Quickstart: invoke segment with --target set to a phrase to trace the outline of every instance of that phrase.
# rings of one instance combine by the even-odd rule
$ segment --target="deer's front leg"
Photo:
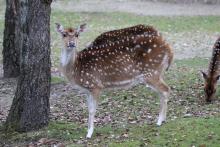
[[[93,90],[93,92],[92,93],[88,95],[87,99],[88,107],[89,114],[88,125],[88,130],[86,138],[87,136],[87,138],[91,138],[92,135],[94,130],[94,122],[95,116],[97,105],[97,99],[99,95],[99,90]]]
[[[91,138],[92,134],[93,134],[94,126],[95,112],[96,114],[97,103],[96,99],[91,95],[89,95],[87,99],[88,107],[89,114],[88,125],[88,129],[87,138]]]

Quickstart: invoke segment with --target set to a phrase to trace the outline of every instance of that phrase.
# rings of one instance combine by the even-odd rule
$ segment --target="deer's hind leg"
[[[153,80],[147,80],[147,82],[152,88],[153,89],[159,93],[160,97],[160,106],[159,115],[157,123],[158,127],[159,126],[166,120],[167,106],[168,99],[170,92],[170,90],[169,85],[168,87],[166,83],[165,83],[161,77],[159,77]]]

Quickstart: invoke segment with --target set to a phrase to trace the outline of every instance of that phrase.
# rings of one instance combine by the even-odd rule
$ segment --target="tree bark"
[[[10,78],[13,77],[17,77],[19,74],[19,48],[16,46],[15,41],[17,36],[16,35],[16,31],[17,13],[17,1],[15,0],[6,0],[6,4],[5,21],[5,25],[3,43],[3,52],[2,50],[3,58],[3,63],[4,77]]]
[[[50,85],[50,80],[51,76],[50,71],[51,64],[50,57],[50,14],[51,10],[50,5],[52,0],[20,0],[18,5],[19,9],[19,17],[18,21],[21,32],[21,46],[22,44],[20,63],[20,74],[18,79],[18,83],[14,99],[8,116],[5,124],[7,130],[11,129],[17,131],[24,132],[32,130],[36,130],[43,127],[47,125],[49,121],[49,107]]]

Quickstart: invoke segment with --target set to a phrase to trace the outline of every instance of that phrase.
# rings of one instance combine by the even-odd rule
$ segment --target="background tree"
[[[3,41],[3,52],[2,50],[3,57],[3,61],[4,77],[17,77],[19,74],[19,54],[20,50],[18,45],[16,45],[16,37],[19,37],[15,34],[19,32],[18,31],[16,25],[17,27],[17,10],[18,12],[17,2],[19,1],[15,0],[6,0],[5,22],[4,36]]]
[[[18,80],[18,83],[14,99],[8,116],[6,122],[6,129],[12,128],[11,129],[23,132],[24,131],[35,130],[40,128],[48,124],[49,118],[49,107],[50,85],[50,77],[51,79],[50,70],[51,63],[50,60],[50,26],[49,28],[50,20],[50,14],[51,10],[50,5],[52,0],[19,0],[18,7],[18,21],[21,32],[21,44],[20,73]]]

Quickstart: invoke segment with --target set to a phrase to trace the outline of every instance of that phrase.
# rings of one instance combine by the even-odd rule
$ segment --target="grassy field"
[[[194,16],[190,17],[182,16],[175,16],[171,17],[165,16],[145,16],[126,13],[117,12],[111,13],[76,13],[56,11],[52,12],[51,21],[51,34],[55,41],[57,41],[56,39],[57,34],[55,31],[55,23],[58,22],[62,24],[66,27],[76,27],[82,23],[87,23],[87,32],[83,33],[81,37],[81,45],[93,40],[96,36],[105,31],[126,27],[138,24],[145,24],[154,26],[162,32],[168,32],[172,33],[179,32],[195,32],[199,31],[204,32],[219,32],[220,30],[219,26],[220,22],[220,16]]]
[[[168,122],[159,128],[154,124],[158,113],[159,101],[156,94],[147,89],[143,86],[139,86],[127,91],[113,92],[105,92],[101,99],[97,114],[97,118],[103,118],[106,113],[111,116],[112,121],[103,122],[102,124],[98,123],[95,130],[93,138],[89,140],[85,139],[86,131],[86,121],[81,123],[77,121],[63,120],[51,121],[48,127],[38,131],[20,134],[16,132],[0,133],[0,146],[5,144],[24,146],[29,143],[38,141],[41,138],[53,138],[71,147],[86,146],[134,147],[139,146],[160,147],[164,146],[171,147],[188,147],[192,146],[199,147],[218,147],[220,143],[220,101],[218,98],[214,103],[208,104],[204,104],[203,89],[203,82],[199,70],[205,69],[208,65],[208,59],[198,58],[193,59],[175,60],[170,70],[165,75],[166,82],[171,86],[172,92],[168,105],[169,109],[168,114]],[[201,16],[185,17],[181,16],[171,17],[159,17],[143,16],[125,13],[72,13],[68,12],[52,11],[51,19],[52,53],[51,57],[53,68],[57,68],[59,62],[60,46],[60,38],[55,31],[55,22],[59,22],[65,26],[75,26],[85,22],[88,24],[88,30],[81,35],[80,49],[83,49],[86,43],[91,41],[99,34],[105,31],[124,27],[142,23],[152,25],[162,32],[172,33],[191,32],[199,31],[207,33],[213,33],[220,32],[220,16]],[[86,109],[79,108],[79,98],[71,95],[60,105],[65,105],[66,101],[71,101],[74,111],[77,107],[78,114],[74,114],[75,111],[68,112],[69,110],[64,111],[65,115],[79,115],[83,118],[87,117],[88,113]],[[0,21],[0,42],[2,42],[4,20],[1,16]],[[55,77],[52,80],[53,84],[58,84],[63,82],[63,78]],[[216,95],[220,95],[219,90]],[[1,132],[3,127],[0,127]]]
[[[218,147],[220,140],[220,129],[219,118],[184,118],[172,121],[160,127],[153,125],[129,125],[124,128],[113,128],[110,126],[106,126],[101,128],[97,128],[94,135],[93,139],[89,140],[82,139],[86,133],[85,129],[72,123],[58,122],[51,122],[49,126],[46,128],[36,132],[32,132],[23,134],[19,134],[15,133],[8,136],[13,143],[16,144],[16,142],[25,141],[34,141],[41,138],[41,137],[54,138],[61,140],[64,140],[69,147],[88,146],[98,146],[121,147],[126,147],[124,146],[133,147],[141,146],[158,147],[166,146],[169,147],[189,147],[193,146],[200,147]],[[26,144],[20,144],[21,146]]]

